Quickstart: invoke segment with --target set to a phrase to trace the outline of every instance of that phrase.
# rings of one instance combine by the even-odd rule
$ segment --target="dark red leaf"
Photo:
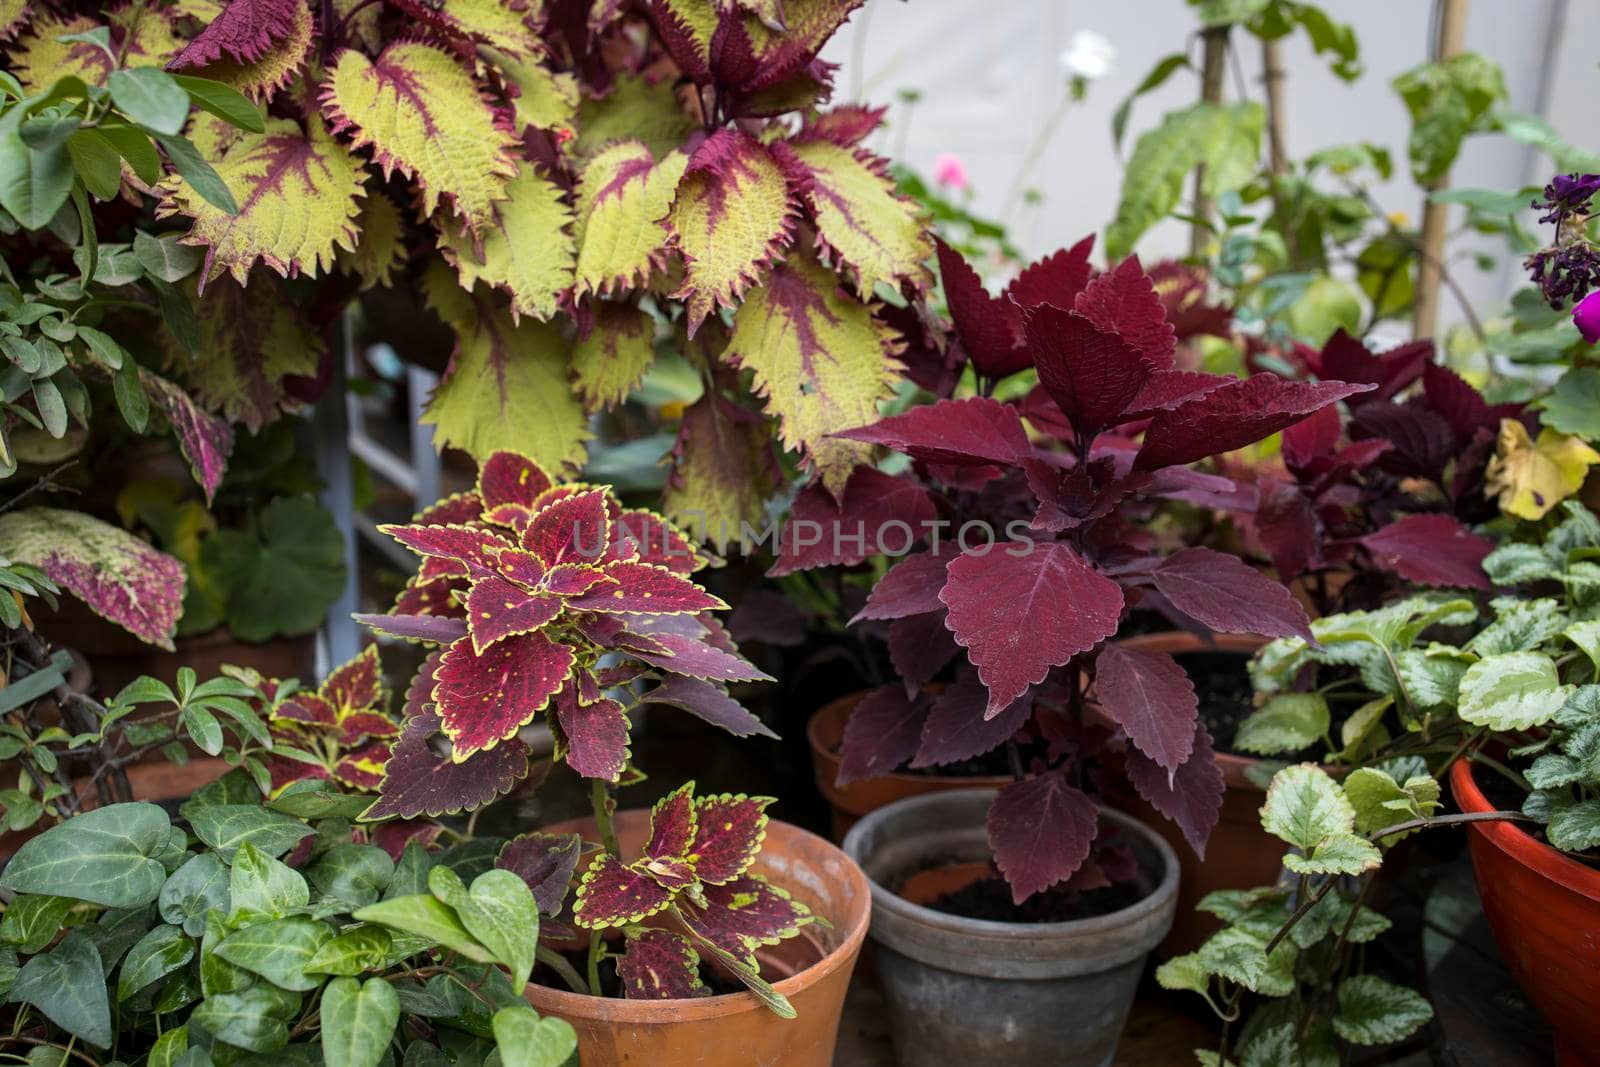
[[[1251,521],[1258,540],[1271,557],[1280,581],[1288,582],[1319,562],[1320,526],[1310,502],[1295,484],[1273,479],[1263,479],[1259,486],[1260,500]]]
[[[723,885],[704,886],[704,908],[688,900],[679,901],[677,910],[690,932],[752,967],[756,965],[755,951],[759,946],[776,944],[798,933],[801,927],[814,920],[808,909],[790,897],[788,893],[757,876],[745,876]]]
[[[566,764],[581,776],[613,782],[617,781],[627,761],[629,749],[629,723],[621,703],[606,698],[588,705],[579,704],[572,689],[566,689],[555,696],[556,717],[567,746],[564,756]]]
[[[1186,463],[1240,448],[1275,433],[1326,406],[1353,394],[1370,390],[1371,386],[1338,382],[1289,382],[1268,372],[1228,383],[1152,418],[1134,465],[1139,471]]]
[[[1169,772],[1173,772],[1191,756],[1198,708],[1193,682],[1176,660],[1166,653],[1128,650],[1111,643],[1097,657],[1095,671],[1095,694],[1101,707],[1111,719],[1123,728],[1137,747]]]
[[[915,692],[934,677],[960,651],[954,636],[945,625],[946,613],[941,603],[941,610],[894,620],[889,629],[888,644],[891,661],[908,692]]]
[[[530,593],[500,577],[487,577],[474,582],[466,598],[467,622],[475,650],[481,654],[492,645],[511,636],[535,632],[550,623],[561,613],[563,606],[562,598],[542,593]]]
[[[389,614],[394,616],[429,615],[465,620],[465,610],[461,603],[469,587],[469,581],[463,577],[447,577],[423,581],[414,580],[397,595],[394,605]]]
[[[840,432],[834,436],[885,446],[926,462],[953,465],[1021,465],[1033,452],[1015,408],[986,397],[971,397],[958,400],[942,400],[930,405],[913,407],[902,414],[889,417],[871,425]]]
[[[1122,422],[1151,416],[1160,411],[1168,410],[1238,379],[1230,376],[1180,370],[1162,370],[1152,373],[1122,414]]]
[[[1129,779],[1140,794],[1159,812],[1176,823],[1195,852],[1203,859],[1210,833],[1216,824],[1223,802],[1224,782],[1222,771],[1216,761],[1212,741],[1203,723],[1196,722],[1192,755],[1173,775],[1135,748],[1128,750],[1126,768]]]
[[[335,764],[331,775],[340,783],[356,791],[374,791],[380,787],[384,768],[391,755],[391,744],[385,740],[374,740],[359,748],[346,750]]]
[[[363,816],[368,819],[431,817],[478,808],[510,790],[529,773],[529,751],[515,736],[460,763],[434,750],[431,742],[439,730],[440,720],[432,711],[409,718],[399,741],[394,744],[384,772],[379,798]]]
[[[758,735],[774,738],[778,736],[756,716],[731,697],[721,685],[702,679],[680,675],[672,675],[645,695],[644,702],[664,704],[682,709],[713,725],[717,726],[738,737]]]
[[[1062,309],[1070,310],[1090,279],[1093,270],[1090,261],[1095,238],[1092,233],[1069,248],[1059,250],[1029,265],[1009,285],[1003,295],[1024,309],[1041,304],[1050,304]]]
[[[799,132],[793,140],[797,143],[812,141],[828,141],[843,147],[852,147],[872,134],[881,124],[888,108],[884,107],[874,108],[857,104],[838,105],[825,112],[817,113],[804,121]]]
[[[1100,329],[1118,336],[1158,370],[1171,368],[1176,345],[1174,327],[1167,321],[1165,308],[1150,278],[1144,273],[1137,256],[1129,256],[1114,268],[1095,277],[1076,298],[1073,308]]]
[[[572,875],[582,851],[582,837],[577,834],[551,834],[534,832],[513,838],[501,850],[495,862],[496,867],[509,870],[516,874],[529,886],[540,912],[548,917],[559,914],[570,885]]]
[[[599,570],[612,582],[567,600],[573,610],[647,614],[682,614],[727,608],[726,603],[706,592],[693,582],[663,567],[641,562],[621,561],[603,565]]]
[[[301,691],[296,693],[279,704],[272,712],[272,718],[286,720],[321,727],[334,727],[337,723],[337,715],[333,706],[326,700],[314,693]]]
[[[495,555],[501,548],[515,547],[497,532],[483,527],[444,525],[414,525],[385,525],[378,527],[415,553],[425,556],[441,556],[460,562],[473,577],[489,576],[497,571]]]
[[[696,799],[696,834],[693,850],[696,873],[703,884],[720,885],[737,879],[746,872],[760,849],[768,819],[764,809],[775,801],[769,797],[749,797],[743,794],[720,794]]]
[[[467,525],[479,520],[483,509],[482,501],[476,492],[461,492],[445,497],[424,509],[413,517],[412,525]]]
[[[278,42],[293,32],[297,12],[305,0],[229,0],[219,14],[166,65],[168,69],[177,70],[210,64],[226,56],[240,64],[249,64],[259,59]]]
[[[663,566],[676,573],[689,574],[703,567],[707,561],[685,534],[652,512],[640,509],[623,510],[616,524],[620,529],[612,531],[618,539],[625,534],[638,548],[640,562]]]
[[[592,591],[595,586],[608,581],[607,575],[599,568],[584,564],[560,564],[546,571],[540,583],[544,590],[562,597],[572,597]],[[503,562],[509,553],[501,553]]]
[[[1246,513],[1256,509],[1259,499],[1259,489],[1254,485],[1184,467],[1165,467],[1148,474],[1136,474],[1127,479],[1132,489],[1148,495],[1183,501],[1200,507]]]
[[[877,554],[903,555],[936,517],[936,509],[926,490],[911,478],[888,475],[871,467],[861,466],[851,473],[841,501],[836,501],[820,483],[810,484],[797,495],[782,537],[777,561],[767,574],[774,577],[823,566],[851,566]]]
[[[1050,672],[1115,632],[1125,597],[1117,583],[1099,574],[1065,543],[1030,543],[1026,554],[1013,554],[1014,547],[996,548],[984,555],[967,552],[949,564],[947,584],[940,596],[949,609],[947,624],[990,690],[986,716],[994,717]]]
[[[340,709],[366,709],[378,704],[385,698],[377,644],[369,644],[356,656],[328,674],[319,691],[331,704]]]
[[[739,656],[696,639],[677,634],[660,633],[647,635],[648,646],[638,640],[646,635],[628,634],[621,639],[620,646],[636,658],[668,672],[697,678],[724,681],[771,681],[775,680]]]
[[[1269,578],[1233,556],[1203,548],[1189,548],[1165,558],[1152,574],[1157,589],[1180,611],[1215,631],[1278,637],[1298,636],[1313,640],[1305,610],[1282,584]]]
[[[602,850],[592,861],[582,876],[575,895],[574,916],[580,926],[591,929],[630,925],[663,911],[671,902],[672,892],[641,871],[626,865]]]
[[[1472,532],[1453,517],[1440,514],[1419,514],[1405,517],[1359,539],[1359,543],[1369,551],[1377,565],[1413,582],[1424,585],[1486,589],[1491,586],[1482,568],[1482,560],[1494,547],[1494,542]]]
[[[369,737],[379,738],[397,736],[400,732],[399,725],[385,715],[374,711],[354,712],[345,715],[339,721],[340,736],[339,740],[342,745],[354,745]]]
[[[941,277],[952,320],[973,367],[980,376],[989,379],[1000,379],[1022,370],[1030,364],[1031,354],[1021,343],[1021,327],[1017,308],[1008,299],[990,296],[978,275],[959,254],[942,241],[935,238]]]
[[[406,639],[441,644],[450,644],[468,635],[466,619],[436,615],[402,615],[358,613],[351,616],[359,623],[379,632]]]
[[[549,703],[550,697],[563,689],[570,675],[575,655],[567,646],[554,643],[540,632],[506,638],[480,654],[467,639],[455,642],[445,654],[436,673],[437,682],[433,695],[445,734],[453,741],[457,760],[511,738]]]
[[[593,562],[604,555],[609,544],[610,518],[606,490],[595,489],[577,492],[552,501],[535,512],[522,533],[522,546],[536,555],[548,567],[564,562]]]
[[[1024,327],[1040,382],[1078,433],[1093,434],[1120,421],[1120,417],[1144,386],[1153,368],[1139,352],[1115,334],[1101,330],[1084,316],[1049,305],[1039,305],[1025,314]]]
[[[928,699],[919,695],[913,700],[900,685],[888,685],[874,689],[857,702],[847,719],[841,746],[841,763],[835,784],[842,786],[854,781],[872,778],[893,772],[917,752],[929,705]]]
[[[960,552],[956,545],[947,541],[938,552],[927,551],[908,556],[895,563],[875,585],[865,606],[850,620],[851,624],[866,619],[896,619],[908,616],[943,610],[944,606],[938,595],[945,583],[947,564]]]
[[[701,980],[698,972],[699,958],[687,937],[657,928],[647,928],[637,932],[629,931],[625,950],[617,961],[617,971],[626,999],[684,999],[710,995],[711,991]]]
[[[983,717],[989,692],[975,676],[967,674],[945,688],[935,699],[922,729],[917,750],[910,765],[915,768],[954,763],[986,753],[1003,743],[1027,722],[1033,705],[1032,691],[1026,693],[991,719]]]
[[[1358,408],[1352,418],[1352,430],[1359,436],[1381,439],[1390,445],[1381,458],[1381,468],[1394,474],[1439,479],[1445,467],[1455,455],[1455,437],[1449,424],[1441,415],[1416,403],[1398,404],[1373,401]]]
[[[1337,448],[1343,430],[1338,408],[1332,405],[1323,408],[1297,423],[1283,429],[1281,451],[1286,464],[1292,469],[1303,469],[1317,458],[1331,455]]]
[[[540,466],[528,457],[515,453],[502,451],[494,453],[481,465],[478,476],[478,491],[483,510],[487,511],[506,504],[515,505],[531,511],[537,498],[552,486],[552,482]]]
[[[1328,339],[1321,352],[1320,376],[1326,379],[1372,384],[1376,387],[1373,391],[1350,401],[1353,408],[1370,402],[1392,399],[1419,377],[1432,359],[1434,347],[1430,339],[1403,344],[1380,355],[1374,355],[1364,344],[1348,335],[1341,327]]]
[[[1439,364],[1429,363],[1423,371],[1424,396],[1430,408],[1444,418],[1456,436],[1459,448],[1479,429],[1494,429],[1499,423],[1481,394],[1452,369]]]
[[[1057,770],[1002,787],[990,808],[987,819],[988,838],[998,866],[1011,886],[1014,900],[1018,905],[1030,896],[1070,877],[1087,858],[1097,832],[1098,812],[1093,800],[1069,784],[1061,771]]]
[[[689,855],[696,837],[697,821],[693,792],[693,782],[688,782],[664,796],[653,805],[650,818],[651,834],[644,847],[644,854],[651,859],[682,858]]]

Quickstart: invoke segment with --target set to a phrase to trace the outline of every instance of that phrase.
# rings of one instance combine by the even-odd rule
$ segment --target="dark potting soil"
[[[1019,905],[1014,903],[1010,886],[1001,876],[995,875],[972,882],[957,890],[942,895],[926,905],[934,910],[967,918],[1021,924],[1054,923],[1103,916],[1130,906],[1147,895],[1140,887],[1130,882],[1081,891],[1058,887],[1035,894]]]
[[[1248,657],[1242,654],[1219,652],[1191,652],[1174,655],[1176,660],[1189,676],[1196,689],[1200,717],[1211,736],[1216,751],[1230,752],[1238,724],[1253,711],[1253,687],[1248,671]]]

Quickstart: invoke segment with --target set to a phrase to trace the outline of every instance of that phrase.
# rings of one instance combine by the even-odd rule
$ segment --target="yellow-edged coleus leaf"
[[[207,248],[200,286],[227,270],[242,286],[258,259],[281,276],[317,275],[333,265],[336,248],[355,249],[364,171],[359,162],[312,117],[305,132],[294,119],[270,119],[261,134],[249,134],[233,145],[215,167],[240,209],[232,215],[211,204],[181,177],[173,177],[158,212],[162,217],[181,214],[194,220],[182,243]]]
[[[600,410],[620,404],[641,380],[654,359],[654,324],[649,315],[632,304],[603,301],[594,306],[594,323],[587,336],[580,339],[574,349],[572,367],[576,388],[589,410]]]
[[[205,65],[184,72],[225,83],[259,103],[289,84],[304,67],[311,51],[315,29],[315,21],[309,4],[294,5],[292,26],[287,34],[277,38],[256,59],[244,61],[226,54]]]
[[[255,432],[295,405],[285,388],[286,376],[315,376],[325,348],[321,334],[307,325],[281,291],[258,278],[253,286],[241,286],[228,278],[219,278],[206,289],[205,298],[193,300],[200,341],[197,355],[192,358],[171,336],[163,336],[169,364],[180,371],[203,406]],[[193,280],[187,284],[193,297]]]
[[[556,131],[564,137],[572,135],[580,96],[577,80],[573,74],[553,71],[541,63],[522,60],[488,46],[479,46],[478,55],[493,67],[507,86],[514,117],[514,128],[519,133],[531,126],[539,129]]]
[[[574,472],[583,462],[588,432],[586,416],[568,381],[568,344],[555,326],[526,320],[515,324],[498,293],[463,291],[441,263],[423,279],[429,304],[456,333],[457,341],[446,376],[432,396],[421,421],[435,426],[438,445],[462,448],[481,462],[499,450],[527,455],[548,471]]]
[[[573,214],[560,188],[526,161],[506,188],[507,198],[495,206],[496,221],[477,239],[469,229],[456,232],[447,224],[440,239],[441,249],[457,271],[462,286],[470,290],[479,281],[510,293],[513,320],[527,314],[542,321],[550,319],[558,309],[558,298],[572,287],[575,252],[572,230]]]
[[[395,171],[416,179],[423,192],[423,214],[432,214],[442,196],[479,233],[494,223],[494,204],[505,198],[507,182],[518,173],[512,152],[519,139],[499,121],[469,72],[441,48],[418,42],[400,42],[388,46],[375,62],[356,50],[343,51],[323,89],[323,108],[335,121],[334,132],[349,130],[357,147],[370,147],[386,178]]]
[[[355,224],[359,234],[354,250],[336,249],[335,262],[337,269],[360,278],[362,289],[389,285],[392,272],[404,259],[404,222],[394,202],[383,192],[369,190],[361,205],[361,210]]]
[[[61,37],[89,32],[105,24],[89,16],[66,17],[39,12],[10,49],[9,69],[30,92],[43,92],[61,78],[75,75],[91,86],[103,83],[115,66],[112,56],[104,49],[89,40],[60,41]],[[142,5],[130,4],[110,16],[111,24],[126,43],[125,66],[162,66],[181,46],[165,13]]]
[[[643,141],[656,159],[680,145],[696,125],[679,100],[671,79],[629,74],[617,77],[604,97],[585,97],[579,107],[577,136],[571,148],[578,157],[591,156],[615,140],[634,139]]]
[[[9,40],[14,36],[25,20],[29,12],[29,5],[28,0],[0,0],[0,41]]]
[[[722,128],[704,142],[690,160],[680,183],[668,219],[686,263],[684,281],[674,297],[686,300],[689,335],[718,307],[734,307],[748,288],[761,281],[770,266],[791,243],[797,203],[786,173],[768,147],[746,132]]]
[[[735,315],[732,336],[722,358],[754,373],[754,391],[765,400],[767,410],[779,419],[781,440],[788,448],[805,451],[808,465],[818,472],[826,487],[837,496],[855,465],[870,456],[870,446],[826,435],[877,421],[879,401],[889,396],[903,368],[895,358],[896,334],[877,321],[869,307],[846,292],[836,277],[806,251],[792,254],[772,270],[766,282],[750,292]]]
[[[594,292],[603,295],[642,284],[662,264],[670,234],[664,222],[689,159],[682,152],[672,151],[656,164],[647,146],[639,141],[619,141],[600,151],[584,168],[577,192],[577,261],[575,291],[579,296]]]
[[[1540,519],[1560,502],[1578,491],[1584,483],[1589,467],[1600,463],[1600,454],[1581,439],[1546,427],[1535,442],[1519,420],[1501,419],[1496,454],[1486,469],[1487,491],[1497,495],[1501,511],[1529,520]]]
[[[737,538],[744,522],[761,529],[765,514],[765,503],[775,493],[781,472],[765,419],[714,393],[708,393],[685,410],[672,455],[674,463],[662,501],[662,511],[702,542],[711,541],[723,545]]]
[[[861,293],[870,294],[879,281],[895,287],[903,279],[922,289],[932,281],[925,264],[934,252],[914,201],[897,196],[882,160],[858,149],[854,150],[821,139],[793,145],[793,151],[812,176],[806,189],[820,244],[851,273]]]
[[[395,5],[413,17],[454,37],[464,37],[492,46],[506,53],[527,58],[536,58],[542,53],[542,44],[529,23],[538,16],[543,3],[530,3],[526,0],[449,0],[448,4],[434,0],[395,0]]]

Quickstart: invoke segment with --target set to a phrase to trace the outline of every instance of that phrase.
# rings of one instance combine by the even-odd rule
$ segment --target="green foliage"
[[[1425,185],[1435,181],[1450,170],[1467,135],[1490,127],[1489,118],[1492,107],[1506,98],[1505,81],[1498,65],[1480,54],[1467,52],[1440,62],[1424,63],[1397,76],[1392,84],[1410,112],[1413,126],[1408,146],[1414,180]]]

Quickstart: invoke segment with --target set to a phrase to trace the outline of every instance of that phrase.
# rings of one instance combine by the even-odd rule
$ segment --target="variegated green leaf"
[[[621,403],[640,382],[654,359],[654,325],[650,315],[630,304],[601,301],[594,304],[594,321],[589,335],[579,340],[573,352],[572,368],[578,392],[590,410],[604,409]]]
[[[670,232],[664,222],[689,159],[680,152],[669,152],[658,165],[643,142],[628,140],[609,145],[594,156],[584,168],[577,195],[577,244],[576,293],[606,295],[620,289],[642,284],[663,261]]]
[[[506,188],[507,198],[495,206],[495,223],[478,239],[469,231],[442,234],[440,246],[457,271],[462,286],[470,291],[479,280],[510,293],[513,321],[525,314],[545,322],[556,314],[559,296],[572,287],[576,247],[570,228],[574,217],[558,186],[526,162]]]
[[[1459,712],[1463,721],[1497,730],[1522,730],[1545,724],[1564,706],[1574,687],[1560,682],[1555,663],[1548,656],[1535,652],[1513,652],[1485,657],[1467,669],[1461,678]]]
[[[921,289],[932,281],[925,264],[934,252],[915,203],[896,195],[884,161],[859,150],[853,150],[825,140],[814,140],[792,146],[795,154],[808,169],[812,179],[807,191],[820,243],[847,268],[861,293],[868,296],[879,282],[895,287],[904,280]]]

